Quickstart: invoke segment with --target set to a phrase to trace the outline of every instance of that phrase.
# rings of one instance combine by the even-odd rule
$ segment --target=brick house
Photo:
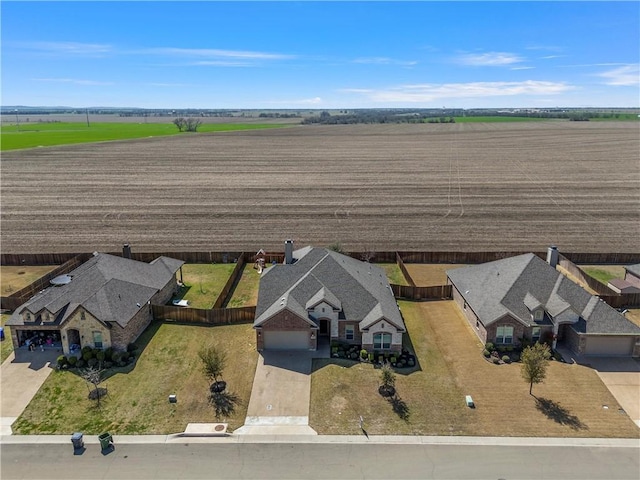
[[[548,341],[555,349],[558,343],[581,355],[626,356],[640,356],[640,328],[596,296],[592,295],[556,270],[557,250],[551,247],[546,261],[533,254],[526,254],[487,263],[447,271],[448,283],[452,285],[453,297],[481,341],[507,346],[520,344],[523,339],[533,342]]]
[[[318,337],[359,345],[370,351],[379,350],[400,351],[402,347],[402,334],[407,331],[385,273],[381,268],[323,248],[308,247],[293,251],[293,243],[288,240],[285,244],[285,262],[267,269],[261,276],[254,328],[256,332],[258,350],[317,350]]]
[[[61,347],[65,354],[69,354],[72,345],[123,350],[140,335],[152,320],[151,304],[165,304],[177,290],[176,273],[185,262],[167,257],[159,257],[150,263],[146,263],[102,253],[95,253],[93,257],[65,276],[52,280],[53,285],[37,294],[14,311],[7,323],[11,328],[12,339],[15,350],[33,342],[41,343],[44,339]]]

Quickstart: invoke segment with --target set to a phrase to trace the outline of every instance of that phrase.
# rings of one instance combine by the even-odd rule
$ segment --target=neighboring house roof
[[[627,266],[625,267],[626,271],[627,271],[640,278],[640,264],[635,264],[633,265]]]
[[[491,262],[447,271],[447,275],[483,324],[487,326],[495,322],[505,315],[510,315],[528,326],[538,324],[531,319],[530,309],[538,304],[544,307],[547,313],[557,320],[564,321],[579,319],[578,323],[573,324],[573,328],[582,333],[597,334],[640,334],[640,329],[614,309],[570,280],[533,253]]]
[[[607,283],[620,291],[625,291],[625,293],[640,293],[640,289],[634,285],[623,279],[617,278],[612,279]]]
[[[184,262],[166,257],[159,257],[150,263],[146,263],[102,253],[99,253],[68,274],[73,279],[68,284],[50,287],[37,294],[16,310],[6,324],[13,325],[25,325],[22,313],[26,310],[36,317],[46,310],[57,316],[54,322],[39,322],[48,325],[61,325],[80,305],[102,323],[115,322],[124,327],[142,305],[146,303],[173,278]],[[35,322],[27,322],[31,325]]]
[[[366,263],[324,248],[305,247],[294,252],[295,263],[288,265],[275,265],[264,272],[261,278],[254,326],[259,326],[278,312],[287,309],[315,325],[307,310],[322,301],[342,311],[341,318],[352,321],[358,321],[361,331],[383,318],[404,332],[405,326],[384,270],[374,265]]]

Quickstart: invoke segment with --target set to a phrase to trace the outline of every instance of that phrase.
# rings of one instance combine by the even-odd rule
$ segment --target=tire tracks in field
[[[453,191],[453,196],[457,198],[457,204],[459,205],[460,211],[457,218],[461,218],[464,214],[464,205],[462,200],[461,187],[461,176],[459,155],[458,146],[458,134],[463,124],[456,124],[455,127],[453,139],[450,145],[449,164],[449,169],[448,188],[447,199],[448,209],[442,218],[446,218],[449,217],[453,210],[452,204],[452,190],[457,190],[457,194]],[[454,160],[455,162],[455,182],[453,182],[454,176]],[[452,183],[457,183],[457,189],[455,185],[452,187]]]

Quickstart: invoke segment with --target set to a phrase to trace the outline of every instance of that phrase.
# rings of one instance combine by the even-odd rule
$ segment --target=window
[[[31,321],[31,316],[30,312],[26,312],[26,321],[29,322]]]
[[[389,349],[391,346],[391,334],[387,333],[376,333],[373,337],[373,345],[374,349]]]
[[[513,341],[513,332],[514,328],[511,326],[498,326],[496,333],[496,344],[511,344]]]
[[[532,330],[532,341],[534,342],[538,342],[540,338],[541,328],[539,327],[533,327]]]
[[[86,316],[85,317],[85,312],[83,311],[81,311],[80,315],[80,319],[83,320],[85,320]]]
[[[322,312],[325,313],[325,307],[322,307]]]
[[[102,333],[98,331],[94,331],[93,334],[93,338],[94,348],[101,348],[103,347],[102,338]]]
[[[346,340],[353,340],[354,338],[354,326],[352,325],[346,325],[345,330]]]
[[[543,318],[543,310],[539,309],[535,311],[534,316],[535,320],[542,320]]]

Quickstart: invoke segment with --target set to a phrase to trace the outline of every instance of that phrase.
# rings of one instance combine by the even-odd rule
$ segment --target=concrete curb
[[[576,438],[502,437],[463,437],[413,436],[392,436],[384,435],[367,437],[363,435],[352,436],[320,435],[231,435],[223,437],[184,437],[182,433],[170,435],[113,435],[114,445],[123,444],[177,444],[200,443],[232,444],[237,443],[277,443],[360,444],[451,445],[506,446],[541,447],[560,446],[633,448],[640,449],[640,439]],[[0,444],[71,444],[71,435],[1,435]],[[98,435],[86,435],[82,438],[87,445],[99,444]]]

